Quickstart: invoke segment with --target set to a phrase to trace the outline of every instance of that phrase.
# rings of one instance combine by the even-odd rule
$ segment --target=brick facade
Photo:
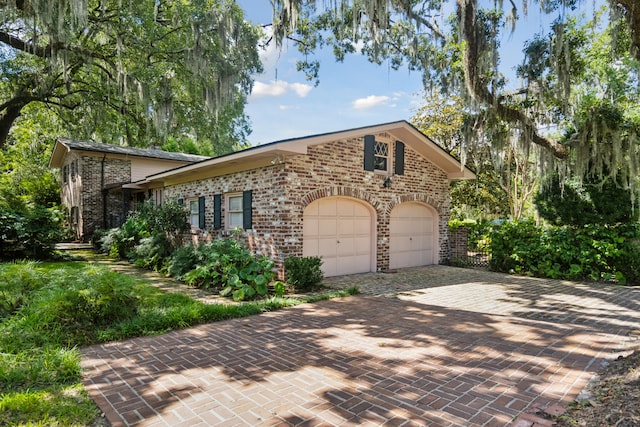
[[[284,156],[272,165],[236,173],[168,186],[165,189],[165,199],[183,199],[187,201],[204,195],[206,224],[204,229],[197,232],[197,240],[208,240],[220,237],[229,233],[224,227],[218,231],[213,228],[213,196],[223,194],[222,213],[223,225],[226,219],[226,196],[246,190],[253,190],[253,228],[242,233],[252,251],[273,257],[281,275],[284,260],[290,256],[302,256],[303,213],[305,207],[314,201],[324,197],[339,196],[354,198],[369,206],[375,211],[376,235],[376,270],[386,270],[389,266],[389,222],[391,210],[402,202],[420,202],[431,207],[436,211],[439,231],[439,260],[447,260],[451,257],[448,241],[448,224],[450,204],[448,177],[445,173],[407,146],[404,157],[405,167],[403,175],[388,174],[363,170],[364,139],[361,137],[335,141],[309,146],[307,154]],[[392,181],[389,187],[382,185],[389,175]],[[390,135],[380,134],[375,137],[391,140]]]
[[[450,230],[450,246],[451,256],[450,260],[455,262],[457,260],[466,260],[468,255],[468,228],[460,226],[454,230]]]
[[[106,225],[104,221],[105,207],[102,189],[118,184],[131,182],[131,160],[83,155],[72,152],[65,159],[61,172],[62,176],[61,200],[63,205],[69,208],[69,224],[77,240],[87,240],[96,229],[114,227],[120,225],[124,215],[123,210],[124,203],[123,193],[119,188],[108,192],[106,198]],[[78,211],[77,220],[74,216],[76,208]]]

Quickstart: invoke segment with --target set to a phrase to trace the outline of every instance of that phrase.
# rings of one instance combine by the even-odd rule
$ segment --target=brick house
[[[176,199],[188,207],[193,239],[199,241],[214,239],[239,230],[253,252],[267,254],[274,259],[281,275],[283,261],[290,256],[322,256],[324,275],[329,276],[433,264],[450,259],[448,224],[450,205],[449,184],[453,180],[474,178],[474,174],[407,121],[389,123],[275,142],[153,174],[133,184],[138,190],[162,189],[164,199]]]
[[[88,240],[96,229],[115,227],[121,225],[135,201],[150,197],[161,203],[162,191],[151,188],[144,194],[138,189],[129,188],[131,183],[143,179],[149,175],[206,159],[207,157],[161,151],[152,149],[142,149],[60,138],[55,143],[49,166],[61,170],[61,202],[68,210],[68,224],[77,240]]]
[[[453,180],[474,178],[473,173],[405,120],[389,123],[275,142],[212,158],[63,139],[57,140],[49,166],[62,169],[62,202],[69,208],[71,225],[79,239],[88,239],[95,228],[106,228],[120,225],[135,201],[152,197],[156,203],[176,199],[188,209],[192,241],[206,241],[239,232],[253,251],[271,256],[282,276],[284,259],[290,256],[322,256],[325,276],[384,270],[440,263],[451,258],[448,227],[450,205],[449,184]]]

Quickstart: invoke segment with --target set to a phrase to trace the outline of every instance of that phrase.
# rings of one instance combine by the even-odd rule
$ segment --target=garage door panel
[[[317,208],[317,214],[321,216],[326,216],[335,217],[337,213],[337,205],[335,200],[328,200],[322,203],[318,203]]]
[[[344,236],[351,236],[354,234],[355,220],[350,218],[339,218],[338,223],[337,221],[338,227],[338,233],[341,237]]]
[[[336,238],[322,238],[318,240],[318,254],[322,256],[330,256],[336,253]]]
[[[320,252],[319,253],[318,243],[319,245],[318,239],[306,238],[303,242],[303,253],[307,256],[318,256]]]
[[[322,217],[318,222],[318,228],[317,232],[318,236],[325,237],[335,237],[337,233],[337,223],[335,218],[326,218]]]
[[[364,237],[359,237],[354,239],[355,245],[355,253],[360,255],[363,254],[367,254],[367,255],[371,253],[371,240],[369,236],[362,236]]]
[[[390,218],[390,268],[400,268],[433,264],[436,260],[434,248],[437,241],[437,231],[435,227],[434,213],[428,206],[418,203],[408,202],[397,206],[392,210]]]
[[[354,209],[355,209],[353,201],[344,199],[338,199],[336,204],[337,208],[337,215],[343,217],[351,217],[355,216]]]
[[[317,235],[319,231],[319,226],[318,228],[319,221],[315,218],[310,217],[303,222],[303,231],[304,235]]]
[[[373,246],[372,213],[365,205],[355,200],[347,198],[332,197],[315,201],[305,208],[303,221],[305,225],[303,229],[303,256],[320,256],[323,260],[322,270],[326,276],[330,276],[371,271],[373,254]],[[307,221],[310,225],[306,226]]]
[[[371,232],[371,224],[370,219],[366,219],[366,220],[363,219],[361,220],[356,221],[354,228],[354,233],[357,235],[361,236],[366,235],[368,236]]]
[[[355,250],[356,246],[353,239],[342,239],[337,246],[337,253],[338,257],[348,257],[353,256],[356,254]]]

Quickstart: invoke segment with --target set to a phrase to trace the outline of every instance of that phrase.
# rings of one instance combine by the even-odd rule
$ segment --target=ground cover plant
[[[202,303],[180,293],[164,293],[150,284],[136,278],[83,262],[61,262],[51,263],[17,262],[0,264],[0,425],[89,425],[99,412],[87,395],[81,383],[80,346],[145,335],[153,335],[201,323],[247,316],[298,304],[347,295],[357,291],[338,292],[299,299],[272,297],[263,300],[231,305]]]
[[[93,238],[95,248],[116,258],[126,258],[137,266],[165,273],[196,287],[218,291],[221,295],[232,297],[235,302],[274,295],[281,296],[285,293],[285,284],[275,280],[274,262],[266,256],[255,255],[238,239],[234,237],[215,240],[197,245],[182,245],[182,236],[190,227],[186,221],[187,211],[176,202],[168,202],[156,207],[149,201],[139,206],[138,210],[132,213],[120,228],[95,232]]]
[[[223,296],[231,296],[235,302],[265,296],[270,293],[280,296],[284,295],[285,289],[283,282],[275,281],[274,264],[270,258],[258,255],[253,255],[245,245],[235,238],[227,238],[197,245],[187,245],[179,248],[167,259],[166,266],[167,273],[190,285],[200,288],[218,291]]]

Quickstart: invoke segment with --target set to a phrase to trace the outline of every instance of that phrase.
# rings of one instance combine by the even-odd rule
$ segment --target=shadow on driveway
[[[84,348],[82,365],[87,389],[113,425],[167,426],[220,425],[379,425],[506,426],[526,408],[556,400],[573,401],[605,359],[627,350],[632,340],[628,333],[640,323],[640,289],[526,278],[440,266],[434,266],[383,275],[358,275],[327,281],[327,286],[359,285],[364,295],[300,306],[262,315],[204,325],[155,337],[141,338]]]

